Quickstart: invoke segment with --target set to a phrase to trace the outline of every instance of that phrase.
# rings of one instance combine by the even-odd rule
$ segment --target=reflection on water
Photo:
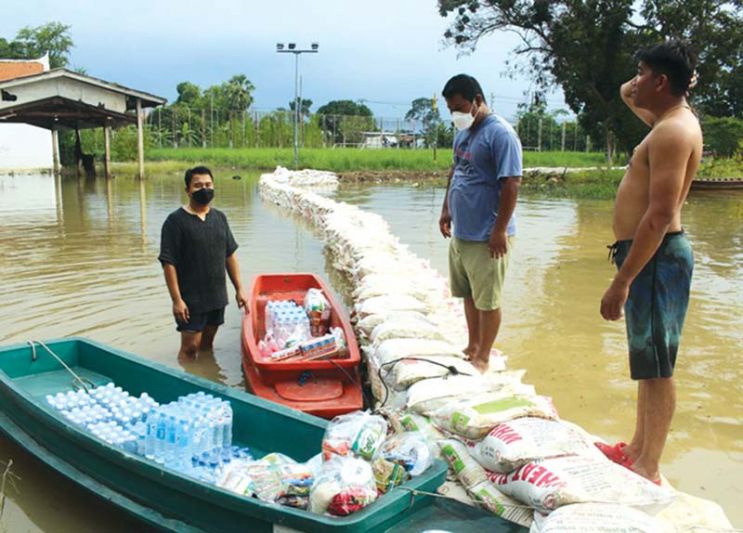
[[[144,181],[55,179],[48,176],[0,177],[0,201],[3,289],[0,293],[0,343],[7,343],[82,334],[177,368],[178,338],[157,255],[161,222],[185,200],[181,175],[164,175]],[[610,202],[522,200],[519,210],[519,232],[505,296],[504,324],[499,346],[510,355],[511,366],[528,369],[526,381],[535,384],[541,393],[552,396],[562,415],[606,438],[626,437],[633,420],[634,386],[628,381],[623,324],[606,324],[598,314],[598,302],[612,274],[605,247],[610,241]],[[695,250],[696,265],[692,299],[678,366],[679,406],[665,456],[664,471],[673,484],[686,491],[722,502],[734,522],[743,526],[743,512],[732,504],[741,498],[743,443],[741,393],[743,330],[743,196],[694,196],[687,205],[685,222]],[[303,220],[258,200],[255,178],[240,180],[223,179],[217,174],[215,204],[227,214],[239,246],[238,255],[245,285],[259,272],[305,271],[322,273],[343,297],[348,297],[344,279],[332,270],[317,232]],[[0,440],[0,461],[13,457],[23,478],[6,511],[13,530],[64,530],[89,531],[118,528],[119,518],[103,519],[90,508],[102,506],[40,466],[11,444]],[[387,186],[343,187],[335,196],[385,216],[400,239],[445,274],[447,245],[436,229],[443,190],[429,187]],[[236,387],[244,386],[240,365],[240,315],[230,291],[230,304],[212,352],[182,366],[186,371]],[[47,520],[49,501],[59,512]],[[712,471],[727,473],[720,478],[712,478]]]

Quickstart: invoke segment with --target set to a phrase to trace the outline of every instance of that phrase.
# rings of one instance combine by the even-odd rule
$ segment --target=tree
[[[237,111],[241,112],[247,110],[253,102],[253,98],[252,93],[255,89],[254,85],[250,82],[244,74],[234,75],[226,84],[223,84],[224,90],[225,103],[230,111]]]
[[[300,114],[303,117],[309,117],[311,113],[310,109],[313,103],[312,99],[301,99]],[[294,100],[289,103],[289,109],[294,112],[296,106]]]
[[[193,107],[197,107],[202,104],[201,99],[202,97],[200,88],[195,84],[189,81],[185,81],[178,84],[176,88],[178,95],[175,103]]]
[[[733,97],[743,90],[735,81],[740,79],[743,21],[740,13],[741,1],[701,0],[645,0],[638,2],[631,0],[534,0],[439,0],[439,11],[442,16],[455,15],[444,37],[460,48],[474,50],[482,37],[497,31],[514,31],[522,41],[513,52],[527,61],[511,65],[512,69],[528,72],[542,90],[557,84],[563,89],[567,103],[579,119],[580,124],[594,139],[605,143],[610,157],[617,139],[621,148],[629,150],[645,131],[622,103],[618,93],[621,83],[630,78],[635,70],[633,54],[640,47],[658,42],[664,37],[677,37],[700,43],[700,105],[720,104],[712,95],[721,90],[725,92],[722,106],[727,113],[743,105]],[[737,53],[729,54],[731,42]]]
[[[322,106],[318,109],[317,114],[322,115],[321,123],[324,131],[331,136],[334,143],[351,142],[358,142],[358,132],[374,128],[373,112],[365,105],[348,100],[334,100]],[[360,118],[348,118],[350,117],[362,117]]]
[[[439,111],[435,104],[434,99],[422,97],[412,101],[410,110],[405,115],[405,120],[415,120],[421,123],[422,129],[427,146],[432,146],[438,137],[438,125],[441,121]]]
[[[69,51],[74,45],[69,33],[71,26],[56,22],[52,22],[34,28],[24,27],[18,32],[14,41],[10,45],[11,52],[19,59],[34,59],[49,53],[50,68],[65,67],[69,61]],[[0,42],[0,50],[2,50],[2,42]]]

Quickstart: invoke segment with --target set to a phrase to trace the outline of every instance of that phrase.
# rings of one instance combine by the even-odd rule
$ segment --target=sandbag
[[[457,374],[473,376],[479,375],[477,369],[470,363],[460,358],[451,356],[439,357],[432,357],[423,356],[415,359],[400,359],[394,364],[386,366],[387,372],[384,373],[384,378],[389,385],[396,390],[405,390],[415,383],[425,379],[438,378],[448,375],[454,370]]]
[[[441,455],[447,462],[451,470],[459,481],[468,489],[487,481],[487,473],[470,455],[465,445],[458,441],[453,439],[447,439],[439,442]]]
[[[369,315],[382,314],[392,311],[415,311],[425,313],[428,309],[427,305],[412,297],[407,295],[384,295],[370,298],[356,305],[355,310],[360,317],[364,317]]]
[[[356,325],[366,336],[370,335],[374,328],[384,322],[410,319],[418,321],[418,320],[425,321],[433,326],[435,324],[427,319],[425,315],[418,311],[408,311],[386,310],[379,313],[368,315],[359,319]]]
[[[676,529],[667,522],[630,507],[608,503],[583,503],[564,506],[545,516],[535,512],[534,520],[529,533],[674,533]]]
[[[534,514],[533,510],[499,491],[491,481],[484,481],[471,488],[468,492],[477,503],[484,508],[492,513],[505,519],[528,528],[532,523]]]
[[[390,339],[383,342],[379,345],[374,353],[374,357],[378,360],[380,364],[385,364],[406,357],[422,357],[451,356],[463,359],[465,355],[451,344],[442,341],[421,339]]]
[[[407,398],[407,407],[417,413],[429,416],[438,409],[460,397],[472,397],[472,395],[484,394],[490,390],[489,384],[480,376],[450,376],[441,378],[423,380],[414,384],[408,389]]]
[[[575,503],[604,502],[613,502],[651,512],[656,512],[671,503],[674,498],[673,492],[668,489],[660,487],[605,458],[601,459],[591,456],[568,456],[531,462],[508,474],[488,472],[487,476],[499,490],[542,513],[546,514],[562,506]]]
[[[437,340],[441,341],[445,340],[438,327],[427,320],[423,319],[413,319],[404,317],[385,321],[375,327],[369,336],[370,340],[377,345],[386,340],[398,338],[411,338]]]
[[[445,430],[469,439],[479,440],[486,436],[496,425],[521,417],[527,416],[553,419],[557,419],[557,414],[549,398],[538,396],[531,396],[513,395],[501,393],[480,394],[471,399],[462,400],[439,408],[430,416],[437,426]]]
[[[568,455],[596,455],[600,453],[591,441],[585,439],[583,435],[561,421],[530,417],[525,417],[502,423],[493,428],[483,439],[475,444],[471,450],[472,456],[486,469],[501,473],[508,473],[527,463],[538,459]]]

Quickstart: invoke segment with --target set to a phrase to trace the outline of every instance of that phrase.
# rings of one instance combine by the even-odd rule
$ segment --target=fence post
[[[540,118],[538,122],[538,151],[542,152],[542,132],[543,120]]]
[[[564,152],[565,150],[566,130],[566,123],[564,122],[562,123],[561,134],[561,151]]]
[[[591,144],[590,135],[587,135],[586,138],[586,146],[585,151],[586,153],[590,152],[591,146]]]

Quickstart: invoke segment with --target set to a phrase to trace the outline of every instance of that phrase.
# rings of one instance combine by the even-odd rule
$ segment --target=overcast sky
[[[294,56],[275,53],[276,42],[295,42],[306,48],[312,42],[320,43],[320,53],[303,55],[299,63],[304,97],[314,100],[313,110],[333,99],[365,100],[377,116],[400,117],[409,109],[412,99],[439,93],[447,78],[463,71],[478,78],[487,96],[494,95],[494,109],[508,118],[515,114],[517,103],[525,99],[523,93],[531,88],[530,80],[505,78],[507,60],[518,40],[512,33],[497,33],[483,40],[475,53],[458,57],[458,50],[444,45],[442,38],[448,22],[438,14],[436,0],[280,0],[271,2],[251,0],[172,1],[152,0],[111,1],[107,0],[6,0],[0,13],[0,36],[10,39],[24,26],[36,26],[55,20],[70,25],[75,46],[71,55],[72,65],[86,68],[88,74],[174,100],[178,82],[189,80],[204,88],[243,72],[256,86],[254,109],[286,108],[294,93]],[[566,108],[560,92],[547,96],[550,108]]]

